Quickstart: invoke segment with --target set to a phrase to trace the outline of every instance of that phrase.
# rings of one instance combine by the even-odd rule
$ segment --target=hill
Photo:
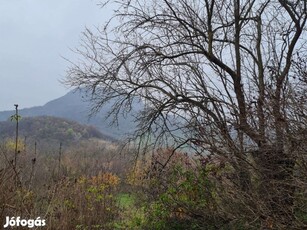
[[[82,125],[74,121],[70,121],[66,119],[48,116],[39,116],[35,117],[25,117],[19,121],[19,136],[34,140],[45,141],[69,143],[77,141],[90,139],[95,138],[107,140],[113,139],[103,134],[93,126]],[[15,137],[15,132],[16,122],[8,121],[2,121],[0,124],[0,139],[12,138]]]
[[[102,133],[106,134],[106,135],[116,139],[120,139],[122,137],[127,133],[135,129],[134,117],[131,115],[125,116],[119,115],[118,126],[111,126],[111,119],[105,119],[111,108],[112,104],[111,102],[105,106],[93,117],[89,118],[90,110],[90,103],[88,99],[87,101],[83,91],[72,91],[61,97],[51,101],[42,106],[33,107],[19,110],[19,114],[23,117],[49,116],[53,116],[72,120],[78,122],[82,124],[95,126]],[[9,119],[11,115],[16,112],[12,110],[10,111],[6,111],[0,112],[0,121],[5,121]],[[134,104],[133,107],[137,110],[143,106],[140,104]]]

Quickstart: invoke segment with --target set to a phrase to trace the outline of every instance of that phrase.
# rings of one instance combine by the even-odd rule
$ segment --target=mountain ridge
[[[124,137],[127,133],[131,132],[136,129],[135,118],[130,114],[124,116],[120,114],[118,118],[118,126],[111,126],[111,119],[106,119],[112,105],[112,102],[103,107],[97,113],[90,117],[89,114],[90,114],[91,102],[85,98],[87,98],[84,91],[80,90],[72,90],[63,96],[55,99],[48,102],[42,106],[36,106],[28,108],[20,109],[19,114],[23,117],[51,116],[62,118],[78,122],[85,125],[91,125],[95,127],[102,133],[115,139],[120,139]],[[16,112],[13,110],[0,112],[0,121],[5,121],[9,119]],[[143,105],[139,103],[135,103],[133,106],[135,110],[139,110]]]

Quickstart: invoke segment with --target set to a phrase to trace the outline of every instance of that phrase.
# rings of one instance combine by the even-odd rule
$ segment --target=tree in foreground
[[[285,0],[248,0],[244,1],[234,0],[155,0],[151,1],[135,0],[114,1],[117,7],[114,16],[104,28],[95,32],[88,30],[84,33],[83,44],[77,51],[81,56],[80,63],[73,63],[68,72],[66,83],[74,87],[86,88],[92,95],[93,109],[97,110],[110,100],[115,101],[110,114],[116,115],[129,112],[134,101],[145,104],[143,109],[137,113],[138,130],[134,133],[137,140],[146,141],[160,147],[163,143],[172,144],[174,149],[188,146],[188,150],[200,156],[211,157],[219,157],[225,159],[235,172],[231,181],[237,192],[250,201],[245,203],[247,209],[252,211],[262,224],[282,228],[296,225],[296,215],[298,204],[298,195],[306,193],[306,184],[300,170],[306,167],[304,161],[306,150],[304,143],[306,136],[306,106],[307,70],[305,62],[307,58],[306,32],[307,2],[300,0],[289,1]],[[164,168],[170,160],[168,159],[160,163]]]

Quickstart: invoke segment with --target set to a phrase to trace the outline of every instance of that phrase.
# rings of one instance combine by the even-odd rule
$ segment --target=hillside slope
[[[61,142],[65,143],[95,138],[107,140],[113,139],[103,134],[93,126],[82,125],[74,121],[70,121],[62,118],[53,117],[49,116],[38,116],[36,117],[28,117],[24,118],[19,121],[19,136],[23,138],[26,137],[30,139],[44,141],[42,140],[50,141]],[[16,121],[2,121],[0,124],[0,139],[12,138],[15,137],[15,133]]]
[[[67,119],[79,122],[79,123],[94,126],[100,130],[100,131],[108,136],[119,139],[125,135],[125,134],[134,130],[136,126],[134,122],[134,118],[131,114],[125,117],[121,115],[119,117],[118,126],[110,126],[111,120],[105,118],[110,110],[112,103],[110,103],[102,108],[95,116],[89,118],[90,108],[90,102],[84,99],[84,93],[81,91],[72,91],[57,99],[51,101],[47,103],[43,106],[31,107],[33,108],[20,109],[19,114],[23,117],[48,116],[53,116]],[[0,112],[0,121],[5,121],[9,119],[11,115],[16,112],[12,110],[10,111],[6,111]],[[133,106],[136,111],[142,108],[142,104],[134,104]]]

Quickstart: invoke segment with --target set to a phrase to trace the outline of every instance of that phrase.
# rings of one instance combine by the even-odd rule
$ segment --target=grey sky
[[[0,111],[14,109],[13,104],[18,103],[21,108],[42,105],[48,101],[63,95],[69,90],[58,82],[65,75],[65,71],[68,64],[61,56],[69,58],[73,58],[73,54],[70,49],[77,47],[80,41],[81,32],[87,27],[93,28],[101,24],[107,19],[106,10],[101,9],[97,6],[98,0],[0,0]]]

